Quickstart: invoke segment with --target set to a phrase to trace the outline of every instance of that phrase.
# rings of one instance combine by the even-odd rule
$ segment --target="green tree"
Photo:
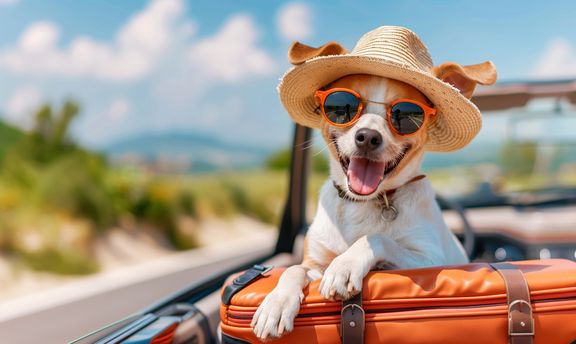
[[[68,135],[70,124],[78,115],[80,110],[79,106],[76,102],[72,101],[66,101],[63,107],[60,112],[60,116],[54,121],[51,142],[53,149],[57,151],[68,144],[70,144]]]
[[[51,161],[60,157],[66,152],[79,150],[69,137],[69,130],[71,122],[76,118],[80,110],[79,106],[75,101],[67,100],[58,112],[55,112],[50,104],[45,104],[38,109],[34,116],[34,123],[33,128],[22,146],[23,154],[27,154],[38,162],[43,163]]]

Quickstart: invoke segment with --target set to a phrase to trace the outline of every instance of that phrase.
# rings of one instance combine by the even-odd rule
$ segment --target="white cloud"
[[[0,6],[8,6],[17,4],[21,0],[0,0]]]
[[[51,76],[88,77],[104,80],[119,81],[130,81],[140,79],[148,75],[167,48],[178,35],[192,33],[193,23],[182,20],[184,9],[183,0],[153,0],[140,12],[136,14],[117,32],[114,42],[108,43],[99,42],[89,37],[75,37],[65,49],[59,47],[61,33],[59,28],[55,23],[45,22],[38,22],[29,26],[20,37],[17,46],[0,53],[0,66],[12,72]]]
[[[282,37],[288,40],[304,40],[309,38],[313,31],[312,24],[312,15],[310,7],[307,4],[295,2],[296,3],[289,3],[282,7],[278,15],[277,22],[278,29]]]
[[[185,17],[183,0],[152,0],[144,9],[133,16],[119,29],[112,42],[101,42],[87,36],[77,36],[64,46],[61,41],[61,29],[56,23],[42,21],[31,24],[20,36],[16,46],[0,51],[0,67],[17,74],[51,77],[90,78],[101,80],[119,82],[137,81],[154,73],[163,62],[173,74],[184,76],[196,89],[218,81],[235,82],[254,75],[267,76],[275,71],[275,64],[273,58],[257,44],[261,33],[249,15],[241,14],[231,17],[214,35],[195,41],[189,40],[195,30],[195,23]],[[186,57],[184,61],[175,57],[183,55]],[[178,60],[175,64],[165,62]]]
[[[258,44],[261,32],[254,22],[251,16],[244,14],[238,14],[228,19],[215,33],[196,41],[187,44],[185,51],[174,56],[175,62],[170,64],[167,70],[163,71],[162,77],[155,81],[151,88],[152,94],[164,104],[172,106],[177,110],[192,105],[213,86],[224,83],[232,84],[248,80],[254,77],[266,77],[277,73],[277,66],[273,57]]]
[[[550,41],[547,48],[541,57],[535,68],[533,75],[539,78],[565,78],[576,77],[576,50],[568,40],[559,38],[557,38]]]
[[[33,86],[25,86],[15,90],[6,102],[4,107],[5,113],[5,120],[13,124],[23,128],[29,128],[32,121],[32,112],[36,110],[41,105],[43,98],[41,91],[37,88]]]
[[[120,98],[113,101],[109,106],[104,115],[105,119],[116,121],[121,120],[127,117],[130,112],[132,108],[131,103],[127,100],[123,98]]]
[[[205,79],[217,78],[229,82],[238,81],[249,75],[268,75],[275,71],[275,62],[267,52],[256,45],[260,35],[259,31],[249,16],[241,14],[230,18],[216,34],[201,41],[191,47],[189,51],[190,62],[197,68],[198,73],[203,75]]]
[[[55,46],[59,38],[60,34],[59,28],[54,24],[50,22],[38,22],[31,25],[21,36],[19,43],[21,50],[29,54],[41,53],[50,49]]]

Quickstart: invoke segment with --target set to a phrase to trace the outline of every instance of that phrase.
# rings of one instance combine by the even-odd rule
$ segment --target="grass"
[[[254,170],[253,171],[231,172],[225,172],[214,174],[204,174],[181,177],[174,181],[183,189],[195,195],[197,214],[200,219],[210,217],[231,217],[239,213],[251,216],[264,222],[277,225],[287,197],[288,185],[288,173],[284,171]],[[315,205],[317,198],[318,191],[326,176],[318,173],[312,173],[310,180],[308,199]]]
[[[89,257],[83,254],[75,252],[67,252],[59,250],[43,250],[37,252],[20,254],[21,261],[27,266],[37,271],[50,272],[62,275],[81,275],[90,274],[98,271],[99,268],[97,263]]]

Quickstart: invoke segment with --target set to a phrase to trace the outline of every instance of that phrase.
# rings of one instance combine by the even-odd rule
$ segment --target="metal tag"
[[[398,215],[398,211],[394,206],[390,205],[390,206],[382,208],[381,215],[382,219],[386,221],[392,221],[396,219]]]

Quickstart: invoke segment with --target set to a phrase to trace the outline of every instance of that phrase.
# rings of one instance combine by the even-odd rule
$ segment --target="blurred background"
[[[275,89],[279,78],[289,67],[285,54],[293,39],[317,46],[334,39],[351,49],[362,34],[380,25],[402,25],[414,30],[427,45],[436,64],[451,60],[465,65],[491,60],[497,65],[500,82],[566,80],[576,79],[576,5],[570,1],[541,2],[383,1],[376,2],[338,1],[194,1],[176,0],[90,1],[0,0],[0,305],[92,276],[137,266],[187,250],[219,246],[242,239],[245,246],[272,245],[286,196],[293,126],[278,99]],[[472,144],[458,153],[427,155],[423,169],[440,192],[451,197],[467,197],[484,191],[505,193],[546,188],[573,190],[576,185],[576,110],[573,103],[555,98],[535,100],[520,108],[484,113],[484,128]],[[327,175],[327,152],[318,138],[309,146],[313,153],[313,172],[309,197],[313,205],[320,185]]]

